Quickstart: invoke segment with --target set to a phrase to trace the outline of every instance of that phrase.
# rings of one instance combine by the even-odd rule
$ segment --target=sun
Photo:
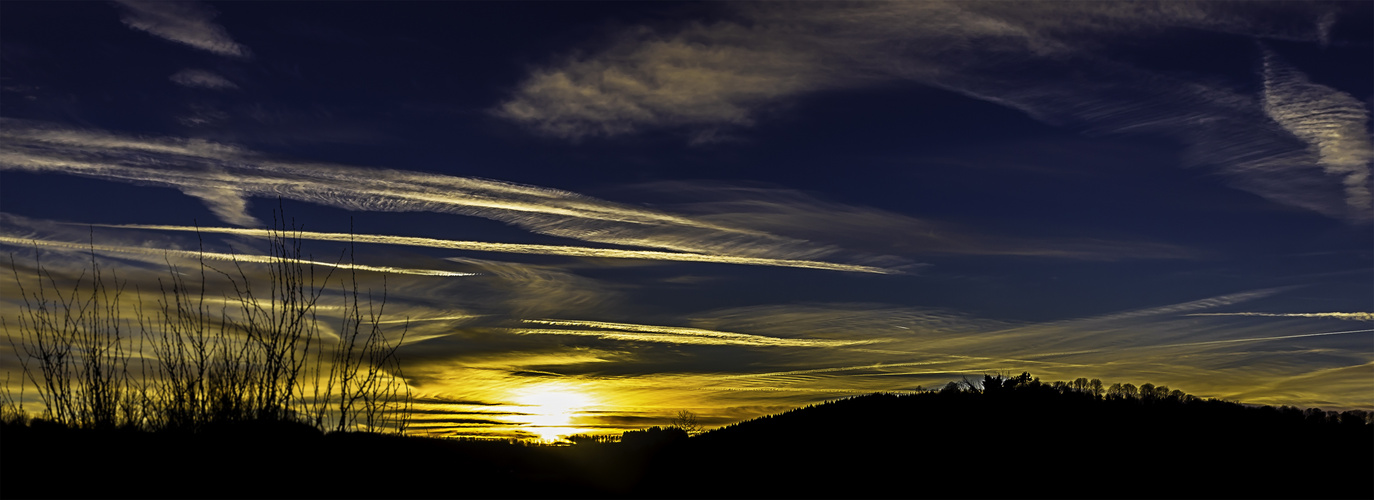
[[[579,430],[572,426],[574,416],[580,411],[597,403],[592,397],[567,384],[539,384],[519,391],[513,398],[516,403],[524,406],[525,418],[529,423],[528,429],[544,441],[553,441],[563,436],[575,433]]]

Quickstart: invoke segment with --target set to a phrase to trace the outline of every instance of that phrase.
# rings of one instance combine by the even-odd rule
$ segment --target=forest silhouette
[[[120,306],[129,292],[114,272],[107,275],[93,254],[88,271],[61,275],[35,260],[26,279],[12,256],[10,265],[23,300],[17,317],[6,311],[5,334],[44,410],[30,416],[7,388],[0,392],[0,498],[566,498],[570,497],[1049,498],[1374,498],[1374,425],[1368,412],[1254,406],[1194,396],[1152,384],[1105,384],[1097,379],[1044,383],[1027,373],[951,382],[939,390],[857,396],[704,431],[691,412],[681,411],[671,425],[602,436],[573,436],[559,444],[407,436],[412,400],[396,350],[406,333],[382,329],[385,289],[375,301],[351,273],[319,273],[303,254],[295,225],[278,216],[268,244],[267,272],[248,273],[236,261],[216,268],[201,257],[198,269],[169,268],[152,311]],[[334,337],[322,336],[316,304],[332,296],[343,312]],[[206,298],[212,278],[227,283],[228,296]],[[332,268],[351,269],[351,247]]]

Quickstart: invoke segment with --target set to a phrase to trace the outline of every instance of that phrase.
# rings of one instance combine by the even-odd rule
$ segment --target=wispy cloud
[[[1286,39],[1317,40],[1317,24],[1330,9],[1287,9],[1289,17],[1310,17],[1313,24],[1263,22],[1263,16],[1246,17],[1216,1],[1179,4],[1160,2],[1046,4],[1021,2],[927,1],[853,4],[771,4],[734,6],[726,20],[710,24],[688,23],[673,31],[636,27],[624,32],[601,52],[564,58],[534,71],[495,112],[508,119],[528,123],[545,133],[568,138],[631,133],[652,127],[691,125],[725,126],[751,124],[761,109],[782,99],[819,90],[889,83],[895,79],[913,79],[1015,107],[1018,103],[946,80],[976,77],[990,66],[1012,63],[1012,59],[1075,56],[1091,50],[1102,37],[1149,33],[1175,26]],[[983,55],[985,63],[969,59]]]
[[[279,197],[354,210],[398,212],[421,211],[477,216],[504,222],[538,233],[608,244],[655,248],[689,253],[763,259],[810,260],[837,253],[839,249],[749,228],[733,227],[672,213],[596,199],[568,191],[482,179],[393,170],[278,161],[238,147],[196,140],[128,137],[100,132],[76,130],[5,119],[0,131],[0,168],[83,176],[118,182],[174,188],[203,200],[224,220],[241,225],[258,225],[245,209],[249,197]]]
[[[876,363],[859,365],[809,369],[773,372],[751,373],[732,375],[724,375],[717,378],[724,380],[751,378],[770,378],[783,376],[817,374],[864,370],[874,370],[886,368],[916,366],[925,366],[950,363],[957,360],[942,360],[896,363]]]
[[[1369,113],[1364,103],[1348,94],[1329,87],[1311,82],[1308,77],[1284,61],[1270,49],[1264,51],[1264,112],[1284,128],[1307,144],[1324,173],[1340,180],[1344,188],[1345,199],[1351,218],[1368,219],[1374,216],[1374,208],[1371,204],[1370,179],[1370,167],[1374,154],[1368,127]]]
[[[788,47],[794,36],[770,37],[768,28],[751,28],[731,23],[710,25],[692,24],[677,33],[663,35],[645,28],[622,34],[620,41],[605,52],[589,58],[572,58],[554,67],[534,71],[521,86],[515,97],[493,110],[498,116],[529,124],[544,133],[570,139],[592,136],[612,136],[636,132],[647,127],[692,125],[707,128],[699,137],[709,136],[712,126],[752,124],[759,109],[781,97],[824,88],[850,79],[846,74],[829,72],[812,53]]]
[[[1169,305],[1134,310],[1075,320],[1072,321],[1085,322],[1090,321],[1095,322],[1123,320],[1151,316],[1163,316],[1236,304],[1271,296],[1294,287],[1279,287],[1228,294]]]
[[[657,201],[656,206],[702,220],[733,227],[747,227],[774,234],[816,241],[843,241],[847,249],[865,252],[874,263],[883,262],[884,256],[967,255],[994,255],[1101,261],[1141,259],[1187,259],[1202,256],[1197,250],[1161,242],[1099,238],[1048,238],[1012,237],[989,234],[957,224],[909,216],[875,208],[827,201],[805,193],[789,189],[701,182],[661,181],[627,187],[639,194],[651,193]]]
[[[115,0],[125,10],[121,20],[129,27],[172,41],[225,56],[244,58],[250,57],[250,50],[234,41],[223,27],[212,21],[219,14],[208,6],[198,2],[181,0],[171,1],[137,0]]]
[[[815,261],[740,257],[691,253],[615,249],[550,245],[522,244],[437,239],[431,238],[362,234],[309,232],[299,231],[291,234],[302,239],[427,247],[471,251],[601,258],[635,259],[661,261],[690,262],[699,262],[805,268],[884,274],[889,274],[897,271],[876,267],[852,265]],[[271,235],[271,230],[255,229],[132,224],[128,225],[96,225],[102,227],[229,234],[266,238]]]
[[[1252,312],[1229,312],[1227,313],[1197,313],[1187,315],[1189,316],[1242,316],[1265,317],[1291,317],[1314,318],[1326,318],[1355,321],[1374,321],[1374,313],[1366,312],[1330,312],[1308,313],[1274,313]]]
[[[1103,133],[1149,134],[1173,138],[1189,148],[1187,162],[1219,169],[1238,187],[1277,202],[1359,222],[1371,221],[1369,177],[1370,148],[1364,105],[1348,94],[1308,81],[1306,76],[1270,57],[1262,76],[1267,85],[1263,97],[1236,92],[1211,80],[1162,72],[1104,55],[1102,48],[1114,41],[1151,36],[1165,30],[1183,28],[1253,37],[1321,43],[1329,38],[1332,18],[1350,13],[1343,4],[1248,4],[1246,9],[1233,9],[1228,2],[979,2],[926,1],[843,4],[742,4],[731,7],[732,21],[687,24],[674,31],[637,28],[605,50],[559,60],[532,72],[494,112],[542,133],[569,139],[629,134],[652,129],[690,129],[695,137],[755,123],[763,113],[812,92],[910,80],[1023,111],[1040,121]]]
[[[1041,352],[1029,354],[1028,357],[1041,358],[1111,352],[1142,349],[1159,350],[1182,347],[1190,347],[1237,343],[1262,342],[1279,340],[1338,335],[1345,335],[1374,332],[1374,329],[1362,329],[1325,332],[1319,332],[1285,335],[1280,335],[1259,337],[1233,338],[1192,342],[1150,344],[1079,350],[1075,351],[1053,352]]]
[[[88,244],[58,241],[31,239],[7,236],[0,236],[0,244],[25,247],[39,247],[79,252],[116,253],[156,257],[174,256],[180,258],[249,263],[274,263],[279,261],[278,257],[267,255],[239,254],[151,248],[145,247]],[[301,264],[365,271],[426,276],[442,276],[451,277],[472,276],[476,273],[383,266],[375,266],[352,263],[336,263],[302,260]]]
[[[184,69],[170,76],[170,80],[180,85],[188,87],[203,88],[215,90],[225,90],[238,89],[237,85],[220,75],[209,71],[197,69]]]
[[[784,338],[693,328],[606,322],[538,319],[523,321],[530,324],[563,327],[558,329],[544,328],[518,328],[507,330],[513,333],[526,334],[564,335],[587,336],[615,340],[685,344],[774,347],[836,347],[872,343],[873,341],[836,340],[800,338]]]
[[[1009,322],[974,317],[955,311],[931,308],[920,308],[868,303],[818,303],[811,304],[762,305],[714,310],[693,315],[693,324],[701,328],[739,330],[780,336],[805,335],[832,338],[929,338],[933,335],[954,335],[1006,329],[1017,325]]]
[[[174,188],[203,201],[222,220],[240,226],[262,226],[248,211],[251,197],[279,197],[353,210],[437,212],[481,217],[505,222],[538,233],[599,243],[664,250],[601,249],[574,246],[463,242],[375,235],[374,242],[480,251],[793,267],[872,273],[904,272],[916,266],[909,257],[929,254],[1011,255],[1090,260],[1197,257],[1194,251],[1166,243],[1086,238],[1037,239],[998,237],[944,223],[923,220],[875,209],[829,202],[787,190],[678,184],[642,187],[694,198],[656,208],[611,202],[561,190],[489,180],[414,172],[275,160],[237,146],[189,139],[133,137],[5,119],[0,134],[0,168],[83,176],[112,181]],[[893,234],[905,235],[894,242]]]

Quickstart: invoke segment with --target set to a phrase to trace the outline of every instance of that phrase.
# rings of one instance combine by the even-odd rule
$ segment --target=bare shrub
[[[168,259],[166,277],[158,279],[159,296],[149,304],[135,299],[133,321],[122,317],[121,300],[126,288],[112,271],[108,282],[92,248],[90,270],[73,279],[56,276],[45,267],[36,247],[33,274],[37,289],[27,288],[13,255],[10,266],[22,300],[13,331],[7,317],[0,320],[29,383],[35,387],[45,419],[73,427],[99,428],[129,426],[147,429],[197,430],[216,422],[259,421],[304,421],[322,430],[359,430],[404,433],[410,418],[411,393],[402,376],[397,351],[408,329],[408,320],[394,339],[384,330],[385,279],[380,304],[359,290],[355,271],[339,283],[345,304],[339,338],[325,341],[317,306],[333,274],[318,279],[311,261],[303,256],[297,226],[275,213],[268,239],[270,249],[266,280],[253,278],[236,259],[226,271],[199,260],[198,271],[185,272]],[[6,386],[0,409],[14,405]],[[139,333],[136,343],[129,333],[135,324]]]

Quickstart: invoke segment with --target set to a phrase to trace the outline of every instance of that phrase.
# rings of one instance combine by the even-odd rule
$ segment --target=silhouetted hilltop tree
[[[672,427],[682,430],[689,436],[694,436],[704,431],[704,429],[698,421],[696,414],[687,410],[679,410],[677,414],[672,421]]]

